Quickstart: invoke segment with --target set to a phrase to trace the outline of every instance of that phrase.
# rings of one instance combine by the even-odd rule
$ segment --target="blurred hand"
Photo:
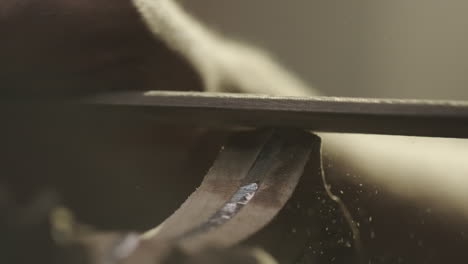
[[[201,83],[197,75],[185,60],[170,50],[161,42],[150,34],[130,0],[58,0],[1,0],[0,5],[0,75],[2,94],[17,97],[67,96],[111,90],[137,89],[142,90],[156,89],[173,90],[201,90]]]

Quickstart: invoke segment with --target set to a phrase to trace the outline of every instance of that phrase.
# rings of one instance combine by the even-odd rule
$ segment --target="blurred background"
[[[216,30],[229,36],[264,48],[271,52],[274,57],[307,82],[328,95],[337,96],[408,98],[429,99],[468,99],[468,15],[468,1],[460,0],[394,0],[390,1],[364,0],[343,1],[337,0],[298,0],[292,1],[270,0],[238,0],[234,1],[202,0],[195,1],[177,0],[190,12]]]

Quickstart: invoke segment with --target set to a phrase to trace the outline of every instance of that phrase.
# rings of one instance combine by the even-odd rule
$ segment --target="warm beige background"
[[[186,8],[214,28],[235,38],[247,41],[268,49],[282,62],[308,82],[330,95],[347,96],[433,98],[442,99],[468,99],[468,0],[394,0],[390,1],[376,0],[296,0],[292,1],[268,0],[239,0],[231,1],[209,0],[180,0]]]

